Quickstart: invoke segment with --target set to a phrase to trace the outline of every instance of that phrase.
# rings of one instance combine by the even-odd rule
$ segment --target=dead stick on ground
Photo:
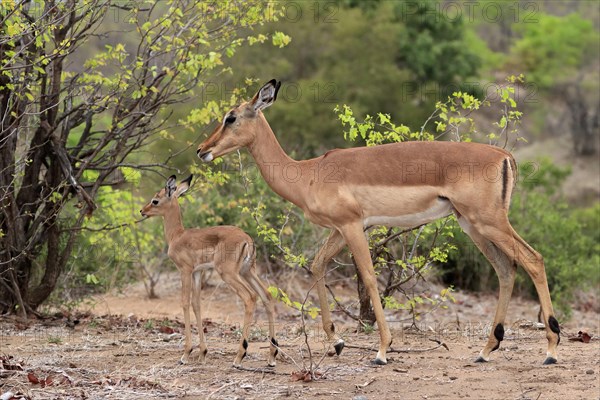
[[[413,353],[426,352],[431,351],[443,347],[449,351],[448,346],[444,343],[438,340],[433,339],[429,339],[429,340],[439,344],[436,346],[431,348],[421,349],[397,349],[389,348],[386,352],[393,353]],[[356,345],[346,344],[345,347],[350,348],[366,350],[373,351],[378,351],[378,349],[371,347]]]
[[[285,373],[281,373],[276,371],[264,368],[250,368],[242,366],[234,366],[234,368],[240,370],[250,372],[264,373],[268,374],[279,375],[287,376],[290,374]]]
[[[355,384],[356,389],[361,389],[366,387],[372,383],[376,380],[376,378],[372,378],[372,379],[362,384]]]
[[[237,383],[238,382],[234,381],[223,385],[208,395],[207,399],[209,399],[214,395],[223,389],[229,386],[233,385]]]

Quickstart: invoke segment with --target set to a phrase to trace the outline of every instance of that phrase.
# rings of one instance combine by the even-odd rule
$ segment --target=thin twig
[[[437,346],[429,348],[421,349],[395,349],[390,347],[387,351],[389,353],[418,353],[432,351],[442,347],[449,351],[448,347],[445,343],[435,339],[427,339],[434,342],[438,344]],[[371,345],[371,347],[358,345],[346,344],[345,343],[345,347],[350,348],[365,350],[377,352],[379,350]]]
[[[237,382],[234,381],[223,385],[211,393],[207,396],[207,399],[209,399],[214,395],[223,389],[232,385],[236,384]]]
[[[266,368],[254,368],[246,367],[241,365],[239,366],[233,366],[233,368],[243,371],[259,373],[262,373],[276,375],[280,375],[287,376],[288,374],[286,373],[278,372],[274,370]]]
[[[330,286],[326,284],[327,285],[325,285],[332,297],[338,308],[346,315],[352,319],[361,323],[363,322],[360,318],[350,312],[343,306],[339,303],[337,299]]]

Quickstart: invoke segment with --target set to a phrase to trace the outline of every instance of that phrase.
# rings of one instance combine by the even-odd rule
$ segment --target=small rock
[[[456,376],[450,376],[449,379],[452,380],[456,380],[459,378]]]
[[[368,400],[367,397],[360,395],[358,396],[356,396],[351,399],[353,400]]]
[[[586,374],[592,375],[593,373],[594,375],[594,370],[590,369],[588,370],[586,370]]]
[[[0,399],[3,400],[9,400],[13,398],[14,394],[13,392],[8,391],[0,396]]]

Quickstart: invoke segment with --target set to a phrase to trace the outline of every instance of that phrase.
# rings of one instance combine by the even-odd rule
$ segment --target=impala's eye
[[[154,205],[158,205],[159,201],[160,200],[154,199],[150,202]]]
[[[225,119],[225,125],[234,123],[236,120],[236,116],[234,115],[228,115]]]

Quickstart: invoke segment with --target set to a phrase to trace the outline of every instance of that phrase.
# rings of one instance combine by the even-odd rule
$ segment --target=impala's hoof
[[[548,365],[555,364],[557,363],[557,359],[552,357],[547,357],[543,363],[543,365]]]
[[[373,360],[372,359],[371,364],[376,365],[386,365],[388,361],[377,358]]]
[[[475,363],[484,363],[489,361],[481,356],[479,356],[475,361]]]
[[[345,344],[343,340],[341,338],[334,346],[335,351],[336,355],[340,355],[345,346]]]

